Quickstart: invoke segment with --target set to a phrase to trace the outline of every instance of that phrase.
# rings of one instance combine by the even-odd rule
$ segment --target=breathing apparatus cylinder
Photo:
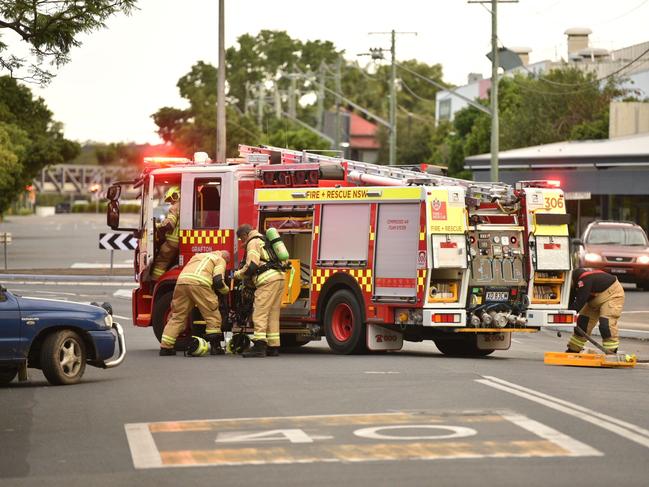
[[[285,262],[289,259],[289,255],[288,251],[279,234],[276,228],[270,227],[266,232],[266,237],[271,244],[273,250],[281,262]]]

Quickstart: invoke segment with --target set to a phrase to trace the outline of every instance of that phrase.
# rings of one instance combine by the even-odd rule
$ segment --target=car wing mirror
[[[572,245],[575,247],[579,246],[583,246],[584,244],[583,240],[579,238],[575,238],[573,239],[572,240]]]

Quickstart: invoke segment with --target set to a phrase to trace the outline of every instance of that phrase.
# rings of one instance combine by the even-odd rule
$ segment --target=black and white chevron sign
[[[135,250],[137,243],[137,239],[130,233],[100,233],[99,242],[99,249],[120,250]]]

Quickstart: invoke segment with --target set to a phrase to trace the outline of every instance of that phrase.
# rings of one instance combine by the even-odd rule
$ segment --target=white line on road
[[[649,448],[649,431],[638,426],[558,398],[538,391],[514,384],[492,376],[483,376],[485,379],[477,379],[476,382],[507,392],[575,417],[612,432],[629,440]]]
[[[149,468],[157,468],[162,467],[162,461],[160,455],[150,431],[148,423],[136,423],[134,424],[126,424],[125,429],[133,461],[134,467],[138,469]]]
[[[640,314],[645,313],[643,314],[649,313],[649,310],[636,310],[632,311],[626,311],[622,312],[622,315],[629,314]]]
[[[114,287],[137,287],[137,285],[131,282],[113,282],[91,281],[54,281],[32,280],[27,280],[23,281],[10,281],[8,282],[10,286],[17,285],[35,285],[58,286],[92,286],[103,287],[107,286]]]
[[[120,289],[116,291],[113,294],[114,297],[122,298],[131,299],[132,295],[132,294],[131,290],[127,289]]]
[[[131,318],[129,317],[118,315],[113,314],[112,316],[115,318],[123,320],[131,320]]]
[[[69,268],[78,269],[106,269],[110,268],[110,264],[100,263],[73,263]],[[131,268],[133,264],[114,264],[112,268]]]
[[[585,456],[603,456],[603,453],[593,448],[588,445],[577,440],[554,429],[541,423],[519,414],[513,413],[502,413],[502,417],[522,428],[527,430],[538,436],[547,440],[557,445],[568,452],[570,456],[576,457]]]
[[[400,372],[396,371],[364,371],[365,374],[400,374]]]

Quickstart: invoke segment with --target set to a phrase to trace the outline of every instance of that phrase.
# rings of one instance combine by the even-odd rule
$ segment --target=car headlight
[[[640,264],[649,264],[649,255],[643,255],[639,257],[638,256],[637,262]]]
[[[585,254],[584,258],[586,262],[590,262],[592,263],[597,262],[601,262],[602,261],[602,257],[598,254],[589,252]]]
[[[108,329],[112,328],[113,324],[113,319],[111,315],[110,314],[106,314],[106,315],[104,318],[104,324],[107,329]]]

